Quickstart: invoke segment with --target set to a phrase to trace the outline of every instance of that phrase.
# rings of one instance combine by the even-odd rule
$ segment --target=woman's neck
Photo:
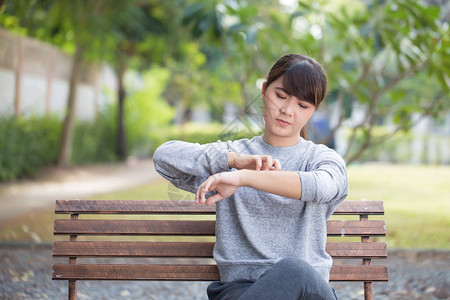
[[[286,137],[282,137],[269,135],[265,133],[264,133],[262,138],[264,142],[270,145],[277,147],[289,147],[297,145],[301,140],[301,136]]]

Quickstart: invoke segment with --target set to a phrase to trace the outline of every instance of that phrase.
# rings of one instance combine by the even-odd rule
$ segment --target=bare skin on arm
[[[219,173],[211,176],[198,187],[196,194],[196,204],[200,203],[210,205],[233,195],[240,186],[245,186],[254,188],[266,192],[271,193],[290,198],[297,199],[301,199],[301,181],[298,173],[294,171],[276,171],[239,170],[234,172],[229,172]],[[216,191],[216,194],[206,199],[205,194],[210,191]]]
[[[274,159],[269,155],[244,155],[229,151],[228,156],[228,164],[229,168],[234,168],[240,170],[244,169],[253,170],[274,170],[278,171],[281,170],[281,165],[278,159]]]

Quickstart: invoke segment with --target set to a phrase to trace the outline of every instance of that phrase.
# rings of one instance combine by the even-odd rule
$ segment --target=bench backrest
[[[53,264],[53,280],[69,280],[69,299],[76,299],[76,280],[153,280],[212,281],[220,279],[218,270],[212,258],[215,236],[215,206],[196,205],[187,201],[166,201],[98,200],[57,200],[55,210],[55,214],[70,214],[70,219],[55,219],[54,235],[70,235],[70,241],[56,241],[53,245],[53,257],[69,257],[69,264]],[[328,237],[345,237],[336,241],[327,241],[326,251],[335,259],[362,259],[362,265],[333,265],[330,274],[330,281],[365,281],[365,299],[372,299],[372,281],[388,281],[388,266],[370,264],[372,259],[387,258],[386,242],[373,242],[371,237],[385,236],[385,224],[383,220],[368,220],[368,216],[384,214],[383,201],[344,201],[336,209],[333,216],[356,215],[360,218],[350,220],[346,217],[329,220],[327,224]],[[76,259],[88,257],[153,258],[145,264],[115,264],[81,263]],[[109,236],[105,237],[79,241],[78,236]],[[348,241],[347,237],[359,237],[358,241]],[[131,240],[123,236],[135,236]],[[128,215],[128,219],[123,219],[123,215]],[[91,215],[97,215],[94,220]]]

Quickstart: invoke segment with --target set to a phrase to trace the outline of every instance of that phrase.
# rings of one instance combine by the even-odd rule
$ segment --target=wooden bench
[[[70,241],[54,241],[53,246],[53,257],[69,257],[68,264],[53,264],[53,280],[69,280],[68,299],[77,299],[77,280],[130,280],[211,281],[220,280],[218,270],[212,257],[215,236],[215,206],[196,205],[189,201],[126,201],[104,200],[99,201],[85,200],[56,200],[55,214],[70,214],[70,219],[56,219],[54,225],[54,235],[70,235]],[[365,299],[373,299],[372,281],[388,281],[388,267],[384,265],[372,265],[372,259],[387,258],[386,243],[373,241],[372,237],[385,236],[385,222],[381,220],[368,220],[368,215],[383,215],[384,210],[382,201],[344,201],[337,208],[333,216],[352,215],[360,216],[350,220],[345,218],[328,220],[327,227],[329,237],[344,237],[335,241],[329,238],[326,247],[328,253],[335,259],[349,259],[352,264],[337,264],[332,267],[330,274],[330,281],[357,281],[364,282]],[[80,263],[84,259],[93,257],[127,258],[132,262],[137,258],[151,258],[143,264],[132,263],[128,264],[119,264],[113,260],[107,264],[89,263]],[[103,236],[89,241],[78,240],[78,236]],[[124,241],[123,236],[146,236],[144,241],[141,237],[136,237],[131,241]],[[358,241],[349,242],[347,237],[358,237]],[[115,215],[129,215],[127,219],[110,216]],[[358,264],[354,264],[354,259],[360,259]],[[95,219],[85,215],[97,215]]]

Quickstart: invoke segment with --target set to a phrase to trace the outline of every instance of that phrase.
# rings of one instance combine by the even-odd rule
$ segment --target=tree
[[[119,103],[118,118],[118,156],[123,159],[126,155],[125,140],[125,132],[123,122],[123,105],[126,94],[123,78],[126,71],[129,67],[131,61],[139,55],[144,56],[148,59],[151,55],[148,45],[153,43],[151,34],[157,32],[164,33],[161,25],[152,14],[152,8],[159,3],[155,1],[140,2],[136,1],[102,0],[96,1],[81,0],[77,1],[64,0],[58,1],[52,0],[30,1],[17,0],[19,1],[9,1],[6,6],[6,13],[15,17],[18,24],[17,28],[25,30],[25,34],[54,44],[73,54],[73,61],[70,76],[69,92],[60,143],[60,148],[58,158],[58,165],[62,166],[70,164],[75,115],[75,106],[77,87],[81,69],[85,60],[94,61],[111,61],[115,67],[118,78],[118,99]],[[149,65],[142,60],[135,64]]]
[[[125,112],[126,87],[124,81],[124,77],[127,70],[131,67],[139,70],[143,70],[147,68],[153,63],[157,63],[163,60],[167,44],[163,38],[168,32],[167,23],[171,14],[170,7],[165,5],[158,1],[136,2],[138,1],[121,1],[126,4],[120,10],[116,10],[115,17],[110,25],[114,30],[115,34],[110,39],[110,43],[109,52],[110,60],[114,66],[118,77],[118,96],[117,133],[117,153],[119,158],[123,159],[127,157],[126,138],[126,133],[124,120]]]
[[[444,25],[440,20],[440,7],[425,5],[418,1],[396,0],[398,1],[374,1],[368,4],[360,1],[358,10],[352,11],[344,5],[338,8],[339,14],[325,3],[321,6],[317,5],[304,5],[300,11],[293,14],[293,20],[300,18],[309,32],[300,36],[298,41],[311,40],[311,34],[314,39],[315,53],[326,65],[330,79],[330,100],[335,102],[339,113],[339,119],[332,131],[332,135],[346,122],[351,129],[346,152],[344,156],[348,163],[355,161],[369,148],[385,142],[399,132],[410,130],[414,124],[412,118],[413,113],[420,115],[419,119],[428,116],[436,118],[450,111],[450,106],[448,102],[449,90],[450,58],[447,54],[449,45],[449,38]],[[377,136],[374,131],[379,121],[388,117],[392,118],[395,128],[385,135]],[[359,122],[349,123],[355,102],[364,108],[364,113]],[[311,32],[313,26],[317,32],[315,36]],[[416,88],[421,82],[422,88]]]
[[[22,33],[56,45],[73,55],[69,83],[69,90],[60,142],[60,147],[58,157],[58,165],[63,166],[70,164],[75,116],[76,92],[84,59],[96,60],[101,56],[102,50],[107,32],[106,24],[108,24],[107,20],[111,15],[108,9],[113,6],[120,10],[120,1],[110,1],[102,0],[93,2],[85,0],[75,1],[65,0],[57,1],[53,0],[31,1],[7,1],[5,8],[5,13],[17,18],[17,28],[22,29]]]
[[[329,91],[328,102],[338,109],[338,119],[329,136],[323,142],[332,137],[338,129],[350,126],[350,131],[345,158],[348,163],[356,160],[368,149],[386,141],[400,131],[408,131],[413,127],[412,114],[417,113],[422,118],[428,116],[436,118],[449,112],[449,82],[450,66],[448,25],[440,19],[440,8],[414,0],[380,1],[350,1],[336,1],[302,1],[297,4],[262,10],[255,2],[235,2],[233,6],[218,2],[210,4],[195,3],[188,8],[186,13],[194,35],[212,36],[226,45],[221,49],[231,68],[242,67],[233,78],[244,88],[245,81],[260,77],[261,71],[282,54],[289,52],[300,52],[312,55],[325,65],[329,75]],[[384,136],[376,136],[374,131],[380,120],[389,116],[397,126]],[[364,107],[364,113],[360,121],[354,125],[350,121],[355,104]],[[236,21],[226,30],[215,23],[230,17]],[[232,39],[240,35],[254,47],[242,47],[238,40]],[[231,60],[230,53],[236,54]],[[249,15],[242,12],[253,12]]]
[[[104,60],[110,57],[114,60],[119,81],[118,96],[119,103],[118,124],[118,154],[120,158],[124,158],[126,153],[125,146],[125,133],[123,123],[123,102],[125,98],[125,89],[123,83],[123,79],[127,66],[127,56],[133,56],[137,41],[146,25],[139,24],[140,10],[136,6],[134,1],[121,1],[117,0],[111,1],[69,1],[56,1],[54,8],[60,17],[69,17],[70,25],[74,32],[75,56],[74,54],[68,103],[61,139],[61,143],[58,161],[58,165],[62,166],[70,164],[74,121],[76,92],[79,67],[85,55],[97,60]]]
[[[266,65],[265,60],[261,61],[262,57],[258,55],[260,38],[258,40],[258,33],[265,27],[264,22],[267,21],[267,12],[271,12],[279,6],[268,0],[264,4],[264,12],[258,9],[258,6],[253,3],[248,5],[237,2],[231,4],[224,1],[218,1],[198,2],[196,1],[186,7],[183,18],[183,24],[190,29],[192,37],[198,40],[202,43],[206,43],[217,48],[221,53],[220,59],[224,61],[225,73],[228,73],[231,80],[237,84],[242,102],[244,108],[249,108],[254,99],[255,84],[251,84],[263,75],[266,70],[262,70]],[[242,110],[240,114],[250,113]]]
[[[60,166],[66,166],[70,164],[75,120],[76,94],[82,66],[85,59],[98,59],[101,55],[105,39],[108,30],[107,25],[111,17],[121,8],[120,1],[111,2],[106,0],[93,2],[85,0],[79,1],[62,0],[60,1],[51,1],[47,0],[48,18],[49,22],[39,31],[46,35],[43,37],[57,44],[64,44],[68,42],[63,37],[69,34],[73,35],[73,40],[69,41],[69,45],[73,47],[73,59],[70,76],[69,92],[63,126],[61,133],[60,145],[57,163]],[[117,10],[110,10],[113,6]]]
[[[169,85],[171,87],[165,91],[165,96],[168,101],[179,109],[179,119],[181,130],[181,137],[183,140],[185,129],[185,124],[190,120],[192,110],[198,106],[209,107],[213,112],[213,118],[217,120],[221,120],[225,102],[230,100],[234,102],[239,101],[237,84],[229,79],[229,73],[226,65],[220,57],[221,55],[220,51],[214,43],[203,43],[201,39],[192,38],[190,34],[190,29],[185,26],[189,11],[190,4],[185,1],[178,1],[176,7],[172,12],[172,17],[167,25],[169,34],[167,43],[171,56],[166,58],[163,64],[170,69],[171,73]],[[210,4],[203,2],[200,7],[208,6]]]

